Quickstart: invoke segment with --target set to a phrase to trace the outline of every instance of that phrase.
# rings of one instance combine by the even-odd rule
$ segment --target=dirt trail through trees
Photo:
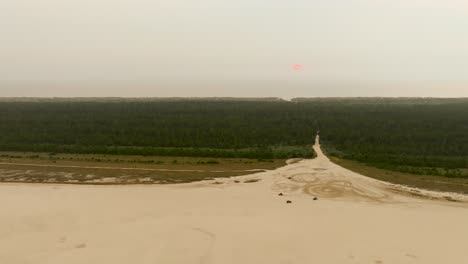
[[[331,162],[323,153],[320,147],[318,134],[313,147],[317,155],[316,159],[304,160],[299,162],[277,170],[277,176],[272,186],[274,191],[283,192],[293,194],[305,194],[324,198],[335,199],[345,199],[360,200],[376,202],[393,202],[408,198],[447,199],[459,201],[467,200],[466,196],[449,193],[443,193],[420,190],[399,185],[392,184],[376,180],[353,172]]]

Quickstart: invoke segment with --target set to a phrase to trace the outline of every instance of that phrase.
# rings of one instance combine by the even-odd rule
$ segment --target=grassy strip
[[[265,170],[274,169],[285,165],[285,160],[264,160],[240,159],[210,158],[174,157],[113,156],[105,155],[75,154],[60,154],[50,155],[46,153],[34,153],[0,152],[0,162],[9,164],[0,164],[0,182],[50,183],[99,184],[105,185],[114,184],[152,184],[183,183],[220,178],[252,174],[259,171],[251,170]]]
[[[0,146],[3,151],[24,151],[39,152],[62,153],[93,154],[120,155],[162,156],[179,157],[201,157],[224,158],[269,159],[309,158],[316,156],[310,146],[287,146],[263,148],[227,149],[193,148],[173,148],[151,147],[137,147],[109,146],[93,146],[71,145],[38,144],[36,145],[20,145]]]

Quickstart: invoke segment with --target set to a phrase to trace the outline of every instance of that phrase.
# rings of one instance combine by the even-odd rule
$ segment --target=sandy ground
[[[353,173],[330,162],[322,153],[317,143],[314,147],[318,154],[316,159],[299,161],[276,170],[245,176],[213,181],[174,185],[126,186],[98,186],[27,184],[0,184],[0,264],[69,264],[82,263],[111,264],[130,263],[134,264],[211,263],[242,264],[335,263],[387,263],[468,264],[468,210],[467,197],[455,194],[428,192],[384,183]],[[250,183],[244,182],[256,179],[261,181]]]

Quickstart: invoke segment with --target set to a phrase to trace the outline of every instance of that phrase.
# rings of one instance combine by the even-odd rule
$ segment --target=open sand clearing
[[[220,263],[244,264],[331,263],[405,263],[468,264],[468,210],[467,197],[460,195],[422,191],[384,183],[351,172],[332,163],[322,153],[317,139],[315,149],[318,154],[317,159],[300,161],[275,170],[246,176],[180,185],[122,186],[103,186],[24,184],[0,184],[0,264],[55,264],[94,263],[98,264],[141,263],[161,264]]]

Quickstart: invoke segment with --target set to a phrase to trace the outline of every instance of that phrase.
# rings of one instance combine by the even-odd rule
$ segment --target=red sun
[[[302,69],[302,65],[300,64],[294,64],[293,69],[296,70],[301,70]]]

